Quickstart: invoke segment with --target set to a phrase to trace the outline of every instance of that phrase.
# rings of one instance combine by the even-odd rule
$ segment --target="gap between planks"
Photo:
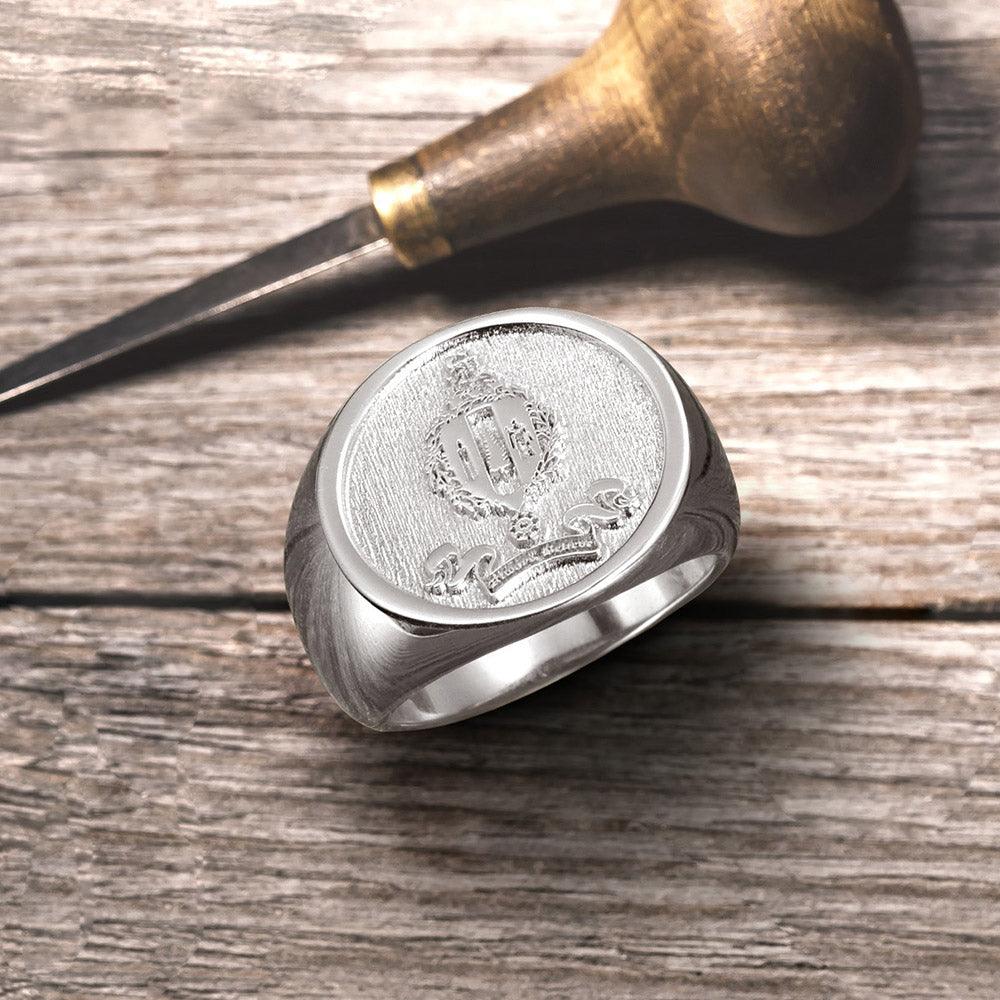
[[[670,616],[699,620],[787,620],[905,622],[1000,622],[1000,607],[982,605],[931,607],[786,605],[748,601],[734,602],[701,599]],[[111,592],[9,591],[0,598],[0,611],[15,608],[37,609],[56,608],[139,608],[205,611],[241,611],[267,613],[289,612],[286,594],[277,592],[208,595],[201,593],[167,592]]]

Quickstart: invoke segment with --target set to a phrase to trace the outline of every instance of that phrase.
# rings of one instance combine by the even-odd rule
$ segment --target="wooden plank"
[[[306,664],[288,615],[139,609],[9,610],[0,615],[0,917],[4,996],[337,997],[462,996],[743,998],[747,996],[993,1000],[1000,969],[1000,849],[996,834],[1000,813],[1000,627],[995,623],[732,620],[725,628],[684,615],[542,694],[469,723],[419,734],[375,735],[339,715]]]
[[[379,23],[365,38],[366,49],[438,51],[443,47],[489,50],[496,48],[508,50],[527,46],[555,48],[562,46],[582,48],[609,22],[616,0],[550,0],[543,8],[533,0],[505,0],[495,5],[488,18],[474,5],[453,4],[448,0],[441,9],[447,11],[447,33],[442,32],[440,24],[429,18],[418,0],[410,0]],[[898,6],[903,11],[910,33],[916,40],[959,41],[996,38],[998,18],[996,10],[975,0],[903,0]],[[537,29],[533,34],[528,31],[529,26]]]
[[[633,330],[668,355],[701,395],[734,459],[746,515],[745,541],[737,562],[714,593],[719,600],[785,605],[987,607],[994,604],[1000,552],[993,530],[1000,472],[982,443],[998,437],[1000,122],[1000,17],[992,7],[904,4],[913,22],[927,105],[927,124],[913,190],[880,218],[841,238],[797,243],[748,233],[691,211],[639,209],[557,229],[443,267],[344,316],[1,419],[0,588],[16,597],[43,593],[280,596],[281,535],[295,481],[322,428],[351,388],[383,358],[419,336],[470,313],[528,302],[581,309]],[[412,2],[360,40],[350,10],[326,46],[321,5],[240,6],[211,13],[196,4],[176,22],[152,4],[138,21],[121,5],[99,3],[87,18],[33,3],[0,34],[0,82],[11,97],[0,127],[5,224],[0,230],[0,359],[6,360],[353,204],[364,196],[364,170],[515,94],[562,63],[606,19],[609,2],[544,5],[504,0],[487,23],[465,4]],[[450,24],[448,36],[427,49],[429,22]]]

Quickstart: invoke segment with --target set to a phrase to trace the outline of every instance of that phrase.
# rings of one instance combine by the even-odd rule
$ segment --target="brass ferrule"
[[[432,204],[419,166],[413,157],[407,157],[382,166],[369,175],[369,187],[373,206],[382,224],[386,236],[400,262],[409,269],[452,255],[453,249],[449,241],[441,232],[439,220]]]

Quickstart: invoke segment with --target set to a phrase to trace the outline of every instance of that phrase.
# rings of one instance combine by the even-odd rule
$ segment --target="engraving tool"
[[[689,203],[750,226],[787,235],[819,235],[850,226],[879,208],[902,183],[912,159],[919,130],[920,102],[911,49],[900,15],[890,0],[622,0],[605,34],[566,68],[515,101],[370,174],[370,204],[39,351],[0,370],[0,404],[163,337],[192,336],[206,321],[237,319],[317,281],[330,288],[394,268],[415,268],[485,242],[581,212],[626,203],[662,199]]]

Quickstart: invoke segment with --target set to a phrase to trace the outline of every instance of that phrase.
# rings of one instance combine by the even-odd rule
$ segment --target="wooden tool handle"
[[[576,213],[615,204],[656,199],[682,200],[758,228],[795,235],[821,234],[851,225],[877,209],[901,184],[913,156],[920,123],[919,93],[909,42],[892,0],[622,0],[611,25],[594,45],[560,73],[509,104],[375,172],[369,177],[373,204],[400,259],[408,266],[420,265],[462,249]]]

